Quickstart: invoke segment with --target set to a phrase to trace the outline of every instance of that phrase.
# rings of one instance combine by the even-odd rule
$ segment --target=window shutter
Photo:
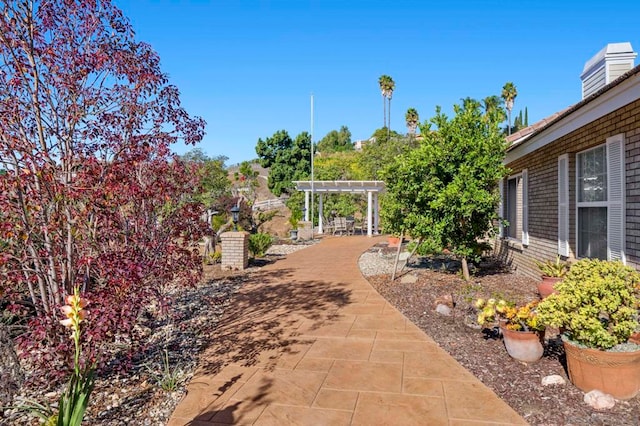
[[[499,237],[504,237],[504,231],[503,220],[504,212],[503,208],[504,204],[504,179],[500,179],[498,183],[499,192],[500,200],[498,206],[498,210],[499,232]]]
[[[558,157],[558,254],[565,257],[569,257],[569,201],[568,203],[569,195],[568,160],[568,155],[566,154]]]
[[[625,189],[625,170],[624,147],[624,139],[622,134],[607,138],[607,195],[608,207],[607,224],[608,256],[609,260],[620,260],[626,263],[625,254],[625,211],[624,207]]]
[[[522,172],[522,245],[529,245],[528,219],[528,170],[524,169]]]

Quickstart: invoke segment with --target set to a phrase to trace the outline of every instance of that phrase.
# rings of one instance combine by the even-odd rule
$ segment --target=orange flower
[[[88,306],[88,301],[80,296],[77,288],[74,293],[69,295],[65,299],[67,305],[60,307],[61,312],[67,317],[59,322],[64,326],[70,328],[73,330],[71,338],[75,338],[76,333],[78,333],[80,324],[86,317],[88,312],[82,308]]]

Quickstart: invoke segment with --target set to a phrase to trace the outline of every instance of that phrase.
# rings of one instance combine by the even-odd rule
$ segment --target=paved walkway
[[[188,386],[188,392],[173,414],[168,426],[240,424],[272,425],[499,425],[527,424],[518,414],[466,370],[377,293],[360,274],[357,264],[359,254],[382,239],[353,236],[325,238],[321,243],[292,254],[263,268],[244,285],[221,322],[212,345],[203,356],[200,367]]]

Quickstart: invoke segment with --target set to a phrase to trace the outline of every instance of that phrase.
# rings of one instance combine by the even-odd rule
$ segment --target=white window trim
[[[621,163],[617,166],[621,167],[622,178],[621,187],[622,192],[621,196],[622,216],[622,229],[620,255],[614,257],[626,264],[625,245],[626,226],[625,201],[626,197],[625,184],[625,157],[624,134],[617,134],[606,139],[605,143],[590,148],[576,153],[575,156],[576,161],[575,168],[575,222],[574,226],[575,232],[575,255],[577,259],[581,259],[578,255],[579,239],[579,229],[578,212],[580,207],[607,207],[607,258],[612,261],[612,253],[610,241],[610,219],[609,214],[611,206],[618,202],[611,200],[610,185],[610,172],[611,162],[609,154],[609,146],[616,143],[621,143],[622,154]],[[589,202],[579,202],[578,161],[578,157],[582,154],[601,147],[605,146],[607,169],[607,201]]]
[[[506,216],[506,209],[508,209],[508,205],[504,202],[506,197],[504,196],[508,195],[508,183],[510,180],[520,178],[522,186],[522,205],[521,230],[522,238],[510,237],[506,232],[511,225],[508,227],[501,227],[501,236],[510,242],[516,242],[524,246],[529,246],[528,217],[528,198],[525,202],[525,197],[528,197],[528,176],[528,169],[523,169],[521,172],[507,177],[502,181],[501,190],[502,191],[501,202],[502,214],[504,219],[509,220]]]
[[[523,169],[521,174],[522,178],[522,222],[521,226],[522,230],[522,243],[525,247],[529,245],[529,239],[528,216],[529,205],[528,200],[528,169]]]
[[[504,227],[503,223],[504,219],[504,178],[501,178],[498,184],[499,195],[500,199],[498,207],[498,215],[499,237],[504,239]]]
[[[568,154],[564,154],[558,157],[558,249],[558,254],[561,256],[568,257],[570,249],[569,244],[569,185],[569,158]],[[564,191],[566,199],[562,201],[562,194]],[[564,160],[564,170],[560,166]],[[564,180],[564,188],[559,187]],[[564,221],[563,218],[563,212],[564,214]]]

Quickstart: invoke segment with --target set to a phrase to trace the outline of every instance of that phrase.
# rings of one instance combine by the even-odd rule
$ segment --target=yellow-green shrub
[[[640,274],[633,269],[618,262],[584,259],[572,265],[564,280],[555,286],[558,293],[548,296],[538,306],[538,312],[541,320],[549,326],[565,328],[568,338],[587,347],[605,350],[621,343],[625,343],[633,332],[639,327],[638,314],[640,303],[640,296],[639,292]]]

